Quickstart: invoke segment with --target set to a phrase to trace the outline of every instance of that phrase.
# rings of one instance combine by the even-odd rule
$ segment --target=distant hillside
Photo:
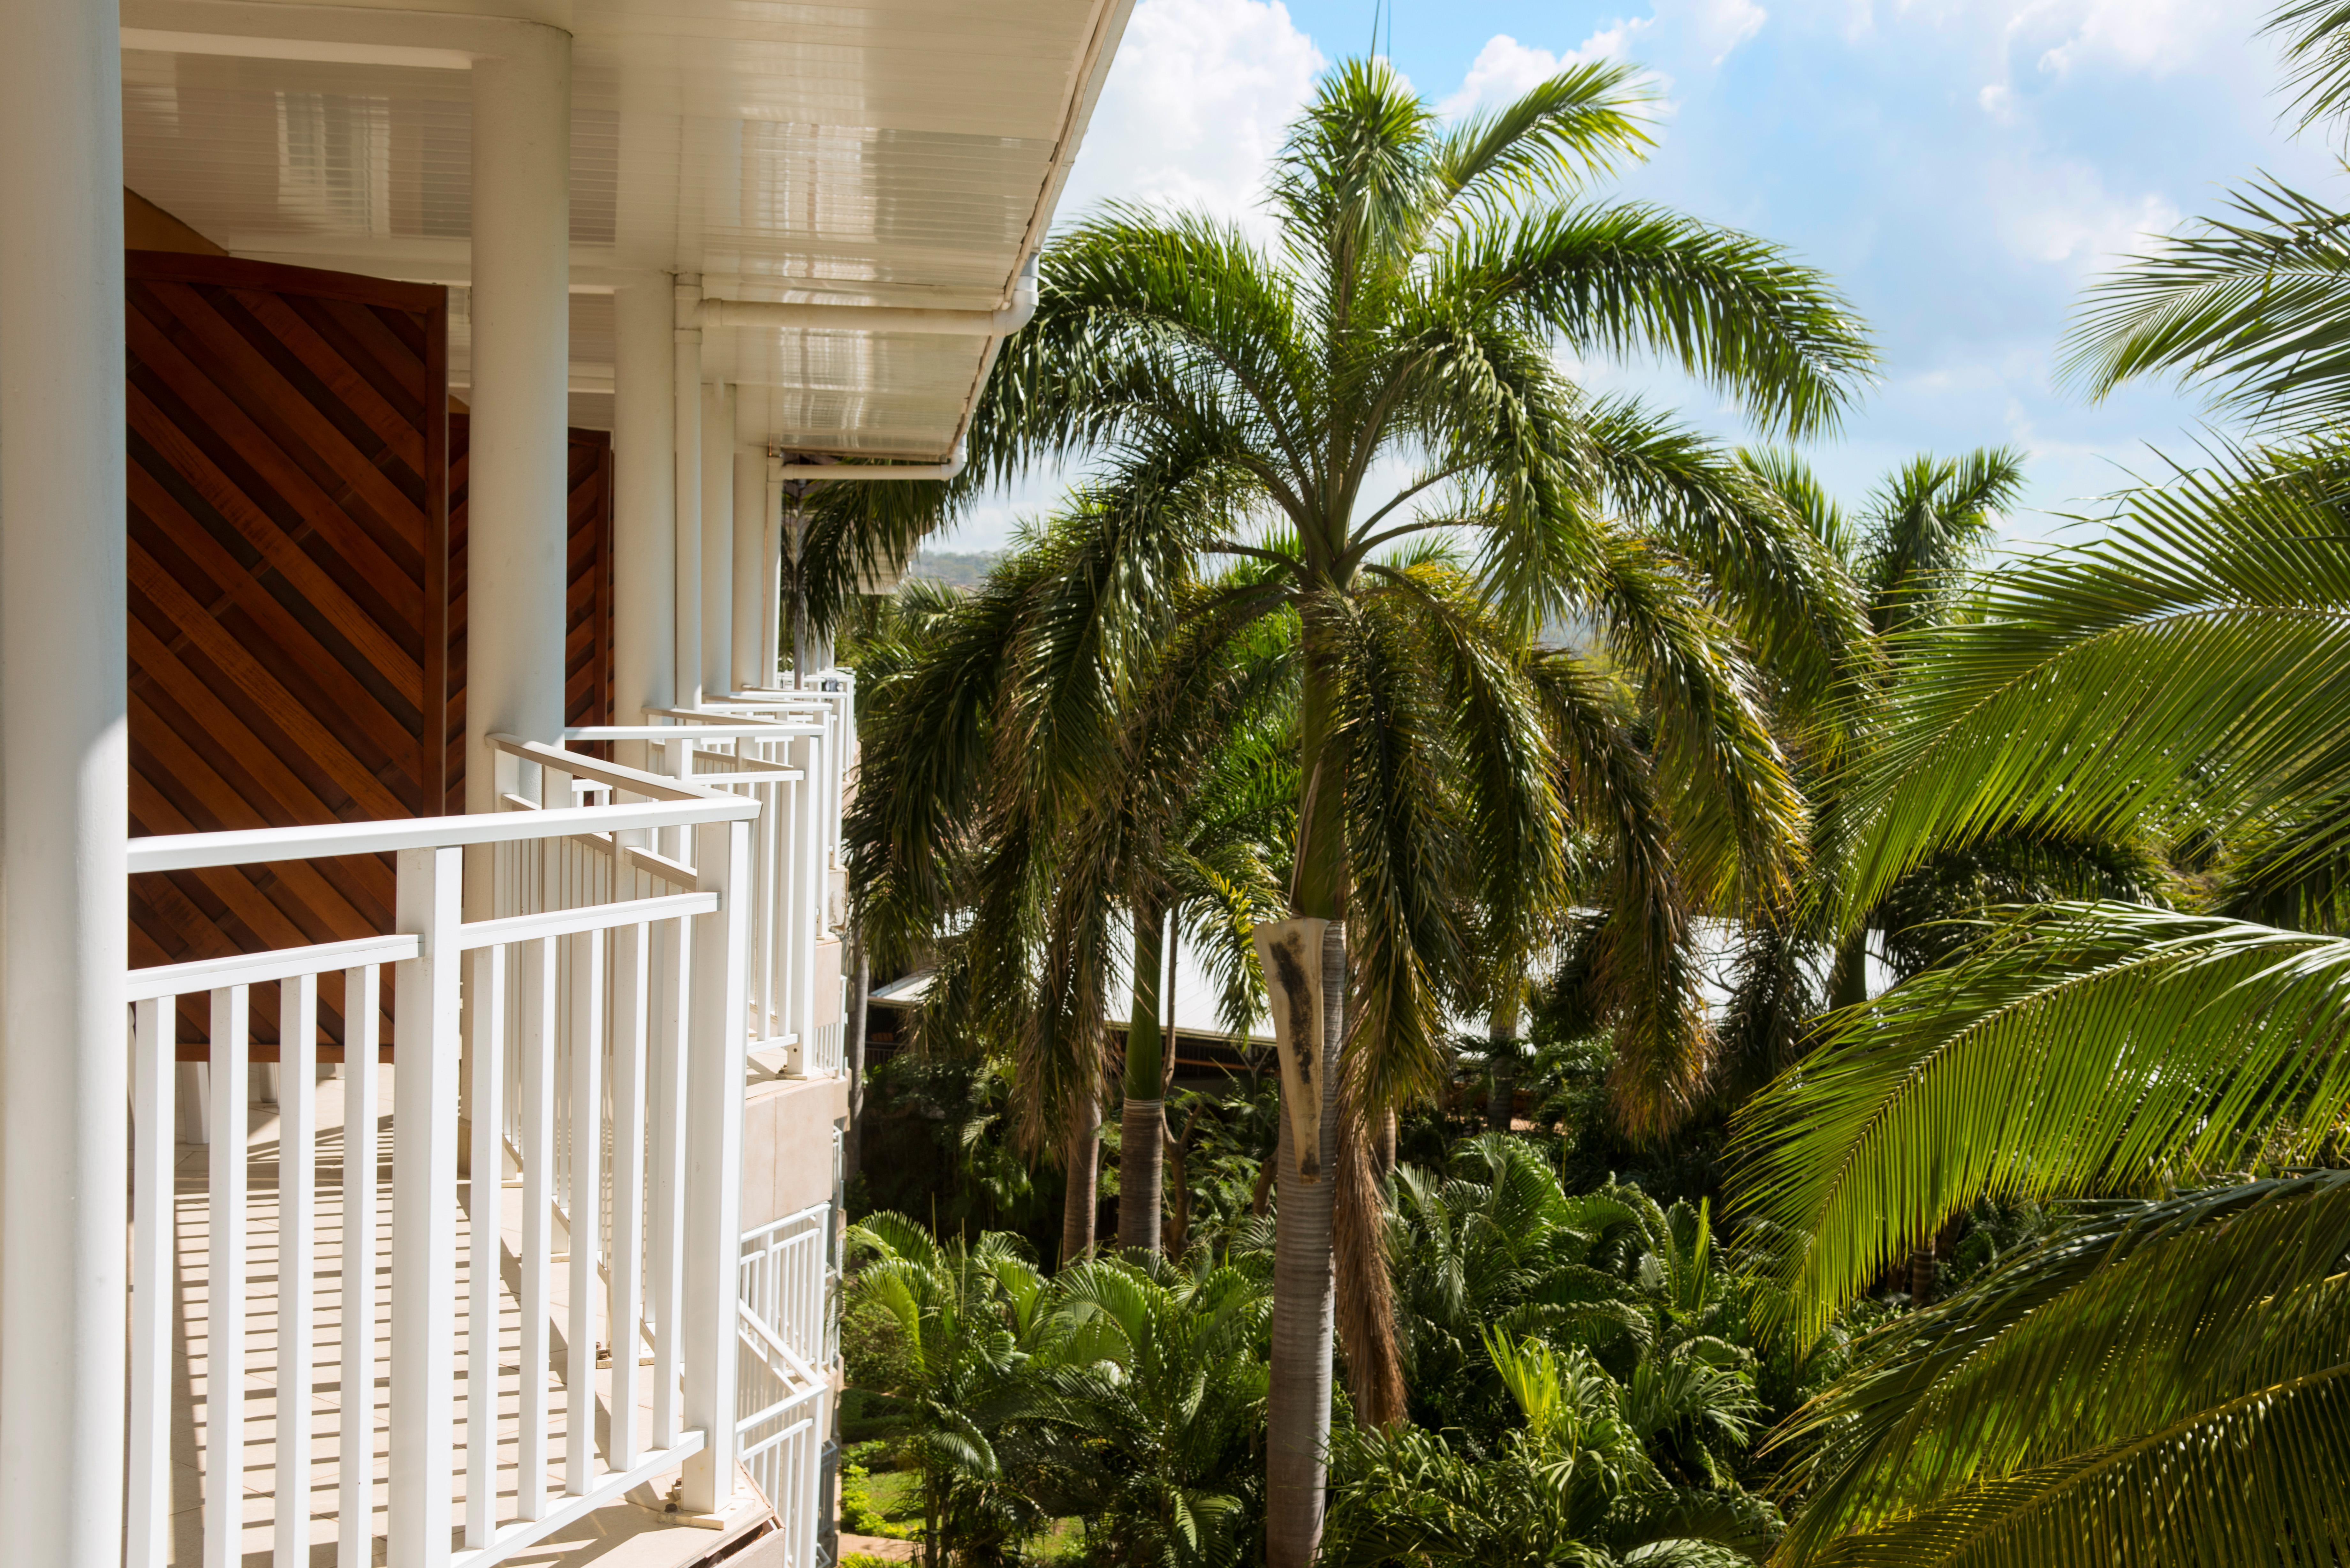
[[[977,587],[1006,553],[994,551],[964,554],[927,551],[919,554],[907,571],[908,578],[935,581],[959,589]]]

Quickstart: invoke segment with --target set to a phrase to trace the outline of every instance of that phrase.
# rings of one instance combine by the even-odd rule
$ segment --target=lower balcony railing
[[[260,1516],[282,1566],[330,1542],[343,1565],[377,1562],[379,1534],[396,1565],[492,1564],[681,1465],[688,1511],[723,1501],[735,1477],[743,1319],[738,1293],[744,993],[754,799],[503,741],[503,755],[546,769],[558,801],[571,778],[599,779],[612,803],[434,819],[137,839],[130,851],[134,873],[376,853],[398,857],[397,929],[378,938],[132,971],[134,1259],[128,1563],[243,1563]],[[279,1063],[276,1139],[248,1123],[255,986],[276,983]],[[183,1015],[206,1019],[208,1146],[182,1153],[174,1141]],[[340,1077],[318,1075],[321,987],[346,1021]]]
[[[837,1284],[832,1207],[824,1203],[776,1220],[742,1236],[741,1281],[742,1358],[738,1365],[738,1450],[741,1461],[777,1513],[787,1568],[813,1568],[825,1504],[820,1455],[828,1432]]]

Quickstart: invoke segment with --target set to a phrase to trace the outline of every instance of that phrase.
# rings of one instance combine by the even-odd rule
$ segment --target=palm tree
[[[2339,1160],[2338,1129],[2350,1107],[2350,949],[2343,804],[2350,798],[2350,518],[2345,505],[2350,453],[2239,453],[2132,498],[2103,542],[2022,562],[1983,586],[1981,618],[1922,629],[1898,649],[1889,719],[1843,790],[1836,910],[1848,921],[1928,858],[2006,834],[2151,836],[2196,872],[2193,909],[2066,901],[2028,911],[1836,1023],[1824,1049],[1750,1107],[1744,1201],[1794,1238],[1786,1279],[1799,1335],[1973,1200],[2137,1199],[2136,1206],[2097,1210],[1890,1342],[1823,1411],[1861,1415],[1852,1442],[1831,1444],[1799,1542],[1825,1562],[1895,1552],[1914,1562],[2154,1561],[2242,1555],[2246,1520],[2321,1554],[2350,1528],[2350,1456],[2334,1437],[2350,1371],[2338,1227],[2350,1188],[2274,1172]],[[2135,1507],[2157,1470],[2173,1511],[2158,1520]]]
[[[1555,354],[1651,350],[1739,398],[1762,428],[1798,434],[1830,428],[1871,362],[1861,327],[1821,277],[1768,244],[1648,206],[1587,199],[1587,182],[1646,144],[1626,67],[1585,66],[1449,129],[1382,64],[1348,63],[1327,77],[1277,160],[1269,199],[1280,235],[1270,252],[1215,220],[1110,207],[1045,246],[1035,322],[1006,345],[970,427],[970,465],[949,507],[1043,461],[1090,462],[1097,538],[1066,624],[1091,640],[1165,632],[1191,561],[1222,554],[1262,569],[1194,610],[1202,655],[1269,615],[1298,623],[1301,807],[1288,907],[1343,933],[1325,947],[1324,994],[1346,1000],[1343,1113],[1325,1116],[1336,1182],[1308,1182],[1288,1157],[1280,1171],[1267,1543],[1274,1568],[1310,1563],[1319,1529],[1332,1348],[1331,1189],[1349,1193],[1351,1365],[1378,1366],[1377,1229],[1364,1128],[1435,1081],[1440,988],[1457,972],[1458,916],[1440,894],[1456,877],[1428,852],[1448,847],[1483,879],[1487,909],[1544,896],[1561,874],[1560,809],[1570,803],[1613,858],[1620,1109],[1632,1127],[1659,1131],[1682,1114],[1707,1072],[1686,911],[1782,881],[1803,812],[1752,691],[1742,646],[1778,661],[1825,663],[1858,627],[1857,609],[1814,541],[1723,452],[1631,401],[1589,398],[1562,374]],[[844,561],[899,552],[939,514],[915,486],[864,486],[838,502]],[[1445,578],[1381,554],[1434,531],[1472,541],[1476,568]],[[1534,682],[1509,651],[1553,616],[1587,630]],[[1569,737],[1572,801],[1561,803],[1545,734]],[[909,846],[936,827],[913,798],[889,838]],[[1629,743],[1624,680],[1638,691],[1651,750]],[[1389,458],[1417,471],[1384,500],[1373,474]]]

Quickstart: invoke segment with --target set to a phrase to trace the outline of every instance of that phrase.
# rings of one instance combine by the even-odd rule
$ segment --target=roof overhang
[[[242,0],[122,0],[125,182],[236,255],[452,286],[452,379],[469,380],[471,65],[522,27],[558,26],[573,35],[571,348],[574,407],[610,395],[614,289],[669,273],[699,274],[704,296],[728,304],[703,313],[705,377],[735,383],[738,440],[790,452],[949,462],[1001,339],[979,326],[1017,313],[1021,274],[1049,224],[1133,0],[854,0],[845,4],[672,0],[398,0],[365,6]]]

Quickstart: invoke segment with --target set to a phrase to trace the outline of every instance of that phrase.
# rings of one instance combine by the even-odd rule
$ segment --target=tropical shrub
[[[1642,1428],[1657,1415],[1657,1391],[1641,1394],[1612,1379],[1587,1354],[1492,1332],[1481,1336],[1484,1359],[1493,1367],[1521,1422],[1483,1456],[1420,1428],[1342,1433],[1334,1459],[1335,1498],[1322,1561],[1332,1568],[1545,1568],[1555,1565],[1696,1564],[1760,1560],[1779,1533],[1778,1518],[1769,1504],[1745,1492],[1681,1485],[1651,1459]]]

